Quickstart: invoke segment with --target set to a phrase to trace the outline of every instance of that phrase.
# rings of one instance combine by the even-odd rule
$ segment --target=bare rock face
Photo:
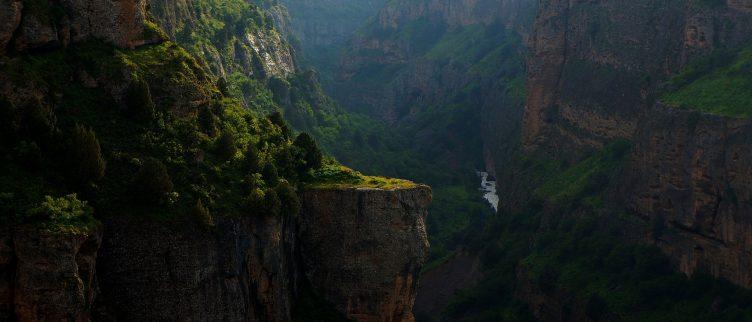
[[[233,41],[237,41],[228,55],[221,54],[219,50],[226,50],[218,48],[214,44],[200,43],[194,45],[200,49],[192,53],[202,58],[208,63],[212,73],[218,76],[225,77],[237,72],[246,75],[262,72],[268,77],[287,78],[296,72],[296,67],[293,50],[284,37],[275,27],[270,29],[265,28],[256,28],[250,31],[239,28],[232,36]],[[150,7],[150,11],[159,26],[174,40],[179,33],[200,28],[200,20],[209,18],[222,19],[225,17],[213,17],[214,13],[206,10],[190,1],[181,0],[177,1],[169,0],[146,0]],[[273,7],[275,14],[274,18],[281,27],[286,24],[286,12],[278,7]],[[264,71],[254,70],[254,55]]]
[[[652,116],[644,125],[636,137],[636,148],[627,171],[628,203],[638,215],[652,222],[665,222],[666,230],[651,233],[650,240],[664,250],[677,264],[680,270],[689,275],[701,269],[745,287],[752,288],[752,273],[748,269],[752,263],[752,256],[749,252],[752,247],[752,189],[752,125],[749,121],[706,115],[659,106],[650,112]]]
[[[0,0],[0,53],[1,55],[13,37],[14,31],[18,28],[21,22],[23,2],[19,0]]]
[[[573,151],[575,159],[579,152],[601,147],[605,143],[617,138],[632,138],[638,129],[637,124],[651,106],[649,98],[656,85],[693,59],[709,53],[715,48],[732,48],[744,45],[752,31],[752,16],[741,9],[744,5],[709,7],[697,6],[691,1],[674,1],[658,3],[649,0],[627,1],[583,1],[549,0],[542,1],[530,42],[531,53],[528,64],[527,99],[523,130],[523,144],[528,148],[545,147],[558,156],[561,151]]]
[[[5,320],[17,319],[23,321],[85,321],[89,319],[89,310],[95,295],[96,281],[96,259],[101,240],[101,231],[77,232],[49,231],[33,227],[21,227],[13,230],[7,229],[1,232],[0,241],[0,319]]]
[[[97,301],[96,318],[105,320],[112,318],[128,320],[167,320],[202,321],[213,320],[236,321],[288,321],[295,287],[294,264],[291,259],[293,236],[285,221],[273,218],[221,219],[213,229],[138,220],[112,220],[105,222],[106,231],[98,265],[101,293]]]
[[[429,187],[419,187],[393,190],[361,189],[312,189],[304,192],[303,209],[299,219],[299,245],[305,274],[314,288],[318,289],[338,310],[351,319],[364,322],[391,321],[413,321],[413,307],[417,291],[418,275],[427,255],[428,245],[424,221],[431,198]]]
[[[688,275],[703,269],[745,287],[752,287],[752,276],[749,272],[752,225],[749,206],[752,166],[749,162],[752,130],[749,122],[667,108],[651,99],[659,84],[694,59],[708,54],[718,48],[741,48],[752,38],[752,15],[748,9],[749,1],[728,1],[726,6],[698,6],[694,1],[584,1],[548,0],[542,2],[530,42],[531,54],[528,65],[527,100],[522,130],[523,144],[529,152],[543,151],[557,158],[576,161],[587,153],[619,138],[630,139],[634,144],[634,151],[619,184],[620,205],[624,204],[648,226],[654,223],[667,228],[645,234],[645,240],[658,246]]]
[[[57,2],[49,2],[45,1],[28,3],[25,8],[22,1],[2,0],[0,4],[0,52],[27,52],[37,50],[51,49],[66,45],[71,42],[78,42],[94,39],[102,40],[122,48],[133,48],[148,43],[159,41],[159,35],[150,33],[145,27],[146,19],[145,0],[97,0],[93,1],[73,0],[64,0]],[[9,44],[11,39],[15,39],[13,45]]]

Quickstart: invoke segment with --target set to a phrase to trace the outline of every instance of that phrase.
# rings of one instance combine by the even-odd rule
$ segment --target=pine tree
[[[260,153],[257,147],[252,143],[250,143],[247,148],[245,154],[245,166],[247,171],[251,173],[257,173],[261,171],[261,162],[259,154]]]
[[[275,189],[275,191],[281,203],[281,214],[285,216],[296,216],[299,212],[301,207],[299,198],[293,187],[288,182],[283,180],[279,183]]]
[[[317,145],[315,141],[309,134],[305,133],[301,133],[294,142],[294,146],[298,148],[302,154],[304,164],[302,166],[300,170],[300,176],[304,175],[308,170],[312,169],[316,169],[321,167],[323,162],[323,155]]]
[[[194,220],[199,224],[205,227],[210,227],[214,226],[214,220],[211,214],[207,208],[202,203],[201,199],[198,199],[191,211],[191,214]]]
[[[83,185],[88,183],[97,181],[103,177],[105,173],[106,164],[101,154],[101,148],[98,140],[93,130],[80,125],[76,125],[69,138],[67,150],[68,175],[72,183]]]
[[[173,189],[173,184],[166,167],[161,161],[151,158],[147,158],[144,162],[140,169],[136,174],[133,186],[135,196],[139,198],[144,204],[153,205],[157,205],[164,202]]]
[[[269,163],[267,163],[264,167],[262,171],[262,176],[267,185],[272,187],[276,185],[279,179],[279,176],[276,168],[273,164]]]
[[[151,120],[154,118],[155,110],[155,105],[153,101],[148,83],[142,79],[138,78],[131,85],[126,96],[126,105],[134,117],[144,120]]]
[[[217,154],[224,160],[229,160],[234,157],[237,151],[236,142],[233,135],[228,132],[223,132],[223,133],[217,142]]]

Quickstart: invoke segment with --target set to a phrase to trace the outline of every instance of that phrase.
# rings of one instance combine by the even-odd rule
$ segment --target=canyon
[[[103,2],[0,0],[0,162],[7,166],[0,175],[0,320],[98,320],[405,321],[496,321],[745,320],[752,309],[752,238],[752,124],[748,110],[752,31],[752,0],[589,1],[551,0],[368,0],[196,1],[134,0]],[[68,151],[77,134],[93,150],[78,156],[101,171],[69,170]],[[369,173],[401,177],[431,185],[364,175],[341,164]],[[162,199],[151,205],[137,198],[150,189]]]

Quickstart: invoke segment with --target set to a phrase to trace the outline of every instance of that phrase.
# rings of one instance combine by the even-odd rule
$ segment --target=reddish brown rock
[[[0,0],[0,54],[2,54],[11,40],[16,29],[17,29],[21,22],[23,2],[18,0]]]
[[[21,321],[87,321],[95,293],[96,256],[101,240],[101,232],[98,228],[90,231],[51,231],[29,226],[12,229],[7,229],[0,233],[0,318],[4,320],[17,319]]]
[[[414,321],[413,307],[417,290],[418,276],[428,253],[428,244],[424,221],[432,194],[427,186],[393,190],[365,189],[311,189],[304,192],[303,210],[299,218],[299,229],[300,253],[303,259],[304,272],[314,288],[318,289],[338,310],[351,319],[363,322]]]

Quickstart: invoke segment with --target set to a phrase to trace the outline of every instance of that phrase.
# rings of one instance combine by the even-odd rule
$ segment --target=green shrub
[[[275,191],[280,200],[281,204],[281,214],[285,216],[295,216],[299,213],[301,205],[299,198],[294,188],[288,182],[283,180],[279,183],[275,189]]]
[[[204,227],[210,227],[214,226],[214,220],[207,207],[206,209],[202,202],[199,198],[194,206],[191,210],[191,217],[200,225]]]
[[[261,161],[259,155],[259,151],[255,144],[250,143],[247,148],[244,156],[245,169],[251,173],[257,173],[261,171]]]
[[[126,95],[126,104],[133,117],[144,120],[153,120],[155,113],[155,105],[152,99],[151,92],[148,83],[142,79],[138,78],[131,85]]]
[[[283,116],[280,112],[277,111],[269,115],[268,118],[271,122],[273,124],[279,127],[280,128],[284,138],[286,139],[291,137],[291,131],[285,120]]]
[[[258,214],[262,214],[265,212],[263,211],[265,194],[262,190],[258,188],[254,188],[245,199],[246,208],[251,215]]]
[[[143,163],[140,169],[136,174],[133,184],[134,195],[143,203],[147,205],[156,205],[164,203],[173,189],[173,184],[166,167],[161,161],[153,158],[147,158]]]
[[[98,140],[94,131],[85,127],[77,124],[70,135],[67,146],[67,164],[68,176],[71,183],[82,185],[97,181],[104,176],[106,164],[101,154],[101,149]]]
[[[308,170],[321,168],[323,161],[323,154],[312,137],[306,133],[300,133],[293,144],[299,149],[302,154],[303,163],[301,168],[299,171],[301,176],[307,172]]]
[[[231,133],[227,132],[223,132],[217,142],[216,149],[217,154],[224,160],[229,160],[233,158],[237,152],[236,141],[234,137]]]
[[[216,134],[217,126],[217,121],[215,116],[212,110],[209,106],[202,106],[199,111],[199,115],[198,116],[200,125],[202,130],[208,135],[213,136]]]
[[[226,79],[222,77],[220,77],[217,82],[217,87],[221,94],[226,97],[229,97],[230,95],[228,84]]]
[[[262,171],[262,176],[264,180],[267,184],[269,186],[275,186],[277,183],[279,179],[279,175],[278,174],[277,169],[273,164],[269,163],[267,163],[264,167]]]
[[[282,209],[282,204],[280,199],[275,190],[276,189],[269,189],[265,192],[262,207],[262,213],[268,216],[272,217],[276,217],[280,216]]]
[[[45,196],[44,200],[37,206],[28,211],[28,215],[34,218],[39,218],[44,220],[63,221],[69,221],[92,215],[93,211],[92,208],[87,205],[87,202],[79,200],[76,194],[71,194],[63,197],[55,198],[49,196]]]

